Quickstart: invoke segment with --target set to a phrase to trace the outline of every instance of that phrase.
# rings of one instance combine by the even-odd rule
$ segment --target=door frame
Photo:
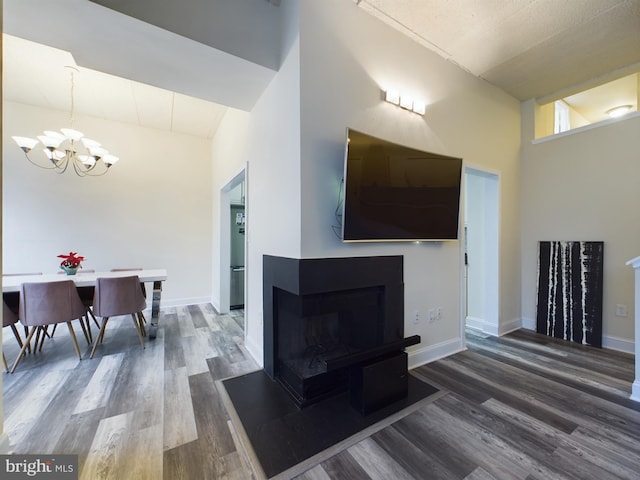
[[[501,183],[500,172],[471,164],[465,164],[464,171],[464,191],[463,240],[460,245],[462,262],[461,283],[461,295],[463,307],[461,313],[460,320],[461,335],[464,340],[464,331],[467,325],[490,335],[499,336],[500,332],[500,233],[501,229],[500,220],[500,193]],[[484,281],[482,287],[482,294],[486,300],[483,306],[481,315],[477,318],[469,318],[468,313],[467,297],[468,277],[468,270],[465,261],[465,254],[470,241],[472,241],[472,235],[467,237],[466,225],[468,221],[466,205],[469,200],[473,202],[481,201],[483,205],[484,224],[489,227],[482,232],[482,238],[476,246],[483,256],[484,266]],[[469,198],[470,193],[467,183],[467,175],[473,175],[484,179],[484,198],[475,200]],[[474,260],[470,257],[470,264]]]
[[[247,211],[247,197],[246,166],[226,184],[221,188],[220,193],[219,231],[220,233],[220,268],[219,275],[220,281],[219,286],[220,290],[219,301],[219,313],[224,314],[229,313],[230,309],[230,287],[231,277],[230,273],[231,263],[230,259],[231,253],[231,228],[230,223],[231,191],[243,182],[245,183],[245,215]],[[247,300],[246,287],[248,274],[247,239],[247,235],[245,235],[245,277],[244,275],[245,287],[244,291],[245,299],[245,316],[246,318]],[[245,231],[248,227],[245,223]]]

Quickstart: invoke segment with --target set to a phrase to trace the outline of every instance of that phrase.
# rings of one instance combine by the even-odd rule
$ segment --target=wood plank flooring
[[[454,479],[477,480],[506,479],[540,480],[555,479],[640,479],[640,404],[628,399],[634,375],[633,356],[611,351],[585,348],[521,330],[498,339],[467,333],[468,350],[414,370],[416,374],[448,393],[296,477],[301,480],[351,479]],[[83,361],[77,359],[65,328],[60,328],[40,353],[27,355],[14,374],[3,374],[5,428],[15,453],[78,453],[81,479],[250,479],[252,472],[232,435],[228,416],[214,382],[219,379],[252,371],[258,368],[242,346],[242,310],[219,316],[210,305],[196,305],[162,309],[157,339],[142,349],[129,317],[110,319],[104,341],[93,360],[88,359],[89,347],[82,343]],[[2,343],[10,363],[19,349],[8,329]]]

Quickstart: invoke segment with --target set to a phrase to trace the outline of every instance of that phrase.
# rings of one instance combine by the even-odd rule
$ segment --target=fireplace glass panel
[[[281,370],[287,370],[302,380],[326,373],[325,361],[365,350],[382,344],[384,315],[383,300],[384,287],[370,287],[366,288],[299,296],[278,288],[276,293],[277,337],[277,349],[278,363]]]

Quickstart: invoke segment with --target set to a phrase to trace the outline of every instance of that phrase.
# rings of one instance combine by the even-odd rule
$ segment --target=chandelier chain
[[[74,74],[73,67],[69,67],[70,71],[70,96],[71,94],[70,103],[70,127],[74,129],[74,123],[75,101],[75,78]]]

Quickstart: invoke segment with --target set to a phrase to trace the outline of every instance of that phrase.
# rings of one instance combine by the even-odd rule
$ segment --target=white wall
[[[213,143],[214,179],[214,191],[218,192],[242,168],[247,167],[246,195],[247,235],[247,252],[245,268],[246,281],[245,304],[246,345],[256,360],[262,363],[262,344],[263,340],[262,321],[262,259],[264,254],[299,258],[301,253],[300,148],[300,93],[299,76],[300,68],[299,45],[296,35],[290,34],[291,43],[285,42],[284,60],[279,72],[257,103],[248,118],[240,112],[229,111],[223,120]],[[214,292],[214,305],[220,302],[220,287]],[[220,258],[214,266],[214,272],[220,267]],[[291,9],[292,5],[283,3],[281,7]],[[213,200],[219,205],[219,195]],[[294,15],[291,22],[298,21]],[[214,212],[218,211],[218,207],[214,206]],[[232,144],[238,146],[234,151]]]
[[[230,278],[223,270],[223,266],[227,263],[221,256],[221,251],[228,252],[230,247],[222,248],[223,242],[228,242],[227,238],[221,236],[221,232],[226,232],[226,203],[222,201],[223,194],[222,190],[238,175],[245,169],[248,158],[247,149],[248,145],[247,138],[249,134],[250,113],[229,108],[218,129],[212,143],[211,157],[212,167],[211,177],[212,205],[212,262],[211,266],[212,278],[212,287],[211,294],[213,306],[219,311],[224,311],[222,307],[225,303],[222,297],[230,291],[222,285]]]
[[[536,294],[537,242],[543,240],[577,240],[604,241],[604,273],[603,346],[632,351],[634,334],[634,271],[624,263],[640,254],[640,211],[640,190],[637,186],[640,169],[638,154],[640,150],[640,115],[628,119],[532,144],[534,102],[523,103],[522,194],[522,314],[527,327],[535,329],[536,307]],[[615,317],[616,304],[628,305],[628,317]]]
[[[71,170],[61,175],[31,165],[11,138],[12,134],[36,137],[45,129],[57,129],[68,126],[68,113],[5,101],[3,135],[3,269],[5,273],[32,271],[57,273],[60,259],[55,256],[74,250],[86,257],[83,268],[101,270],[119,267],[167,268],[168,276],[163,288],[162,305],[208,302],[211,298],[211,188],[210,139],[145,128],[91,117],[76,116],[75,128],[96,139],[121,159],[106,176],[79,178]]]
[[[343,173],[345,129],[349,127],[413,147],[462,158],[475,165],[486,167],[501,174],[501,289],[500,322],[519,322],[519,193],[520,171],[519,163],[520,131],[519,103],[511,97],[444,60],[361,10],[354,3],[340,0],[324,0],[320,2],[301,2],[301,111],[302,257],[383,255],[404,254],[405,302],[405,334],[421,334],[423,343],[412,350],[412,362],[417,363],[461,347],[462,264],[459,242],[426,243],[344,244],[334,234],[331,228],[337,203],[337,188]],[[382,101],[382,89],[393,88],[427,100],[427,115],[421,117]],[[438,306],[443,307],[444,320],[431,324],[425,322],[427,310]],[[422,311],[422,322],[416,327],[410,319],[414,310]]]

